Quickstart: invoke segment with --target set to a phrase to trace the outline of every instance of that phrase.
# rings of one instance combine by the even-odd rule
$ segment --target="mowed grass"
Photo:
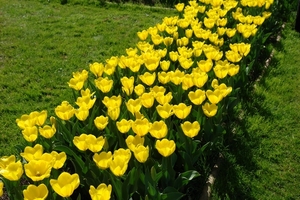
[[[223,152],[225,158],[215,185],[212,199],[234,199],[239,200],[243,199],[278,200],[293,200],[300,199],[300,92],[300,72],[299,68],[300,59],[299,55],[300,43],[300,34],[293,30],[294,24],[294,15],[292,23],[288,23],[282,35],[281,41],[275,49],[275,55],[270,66],[268,68],[260,81],[256,83],[253,91],[238,112],[240,117],[235,125],[235,135],[227,140],[228,149]]]
[[[15,122],[16,118],[34,111],[47,110],[49,115],[54,115],[54,108],[64,100],[73,102],[72,92],[67,83],[72,76],[72,72],[89,68],[89,64],[93,62],[103,62],[112,56],[125,55],[125,48],[134,47],[138,40],[137,32],[155,25],[165,17],[175,15],[176,11],[169,9],[154,9],[138,6],[124,6],[110,5],[103,7],[72,5],[62,5],[53,2],[41,1],[0,0],[0,125],[0,156],[9,155],[14,152],[14,146],[21,141],[22,135]]]

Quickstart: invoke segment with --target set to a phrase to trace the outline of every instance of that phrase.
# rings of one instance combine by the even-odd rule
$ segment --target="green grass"
[[[155,9],[138,6],[118,6],[110,4],[104,7],[73,5],[62,5],[55,3],[32,1],[0,0],[0,117],[0,156],[12,154],[16,144],[20,141],[22,136],[14,120],[24,114],[28,114],[33,111],[46,109],[52,116],[55,107],[64,100],[72,101],[72,93],[67,84],[72,75],[73,71],[88,69],[89,63],[104,61],[112,56],[125,55],[125,48],[134,47],[138,39],[135,33],[161,22],[163,17],[175,15],[175,11],[168,9]]]
[[[284,199],[300,199],[300,189],[299,191],[300,180],[300,95],[299,91],[300,87],[299,81],[300,77],[299,65],[300,61],[299,53],[300,43],[300,34],[292,30],[294,25],[289,23],[283,32],[281,43],[276,45],[275,57],[261,80],[255,84],[254,89],[239,111],[240,117],[237,121],[235,134],[232,138],[228,138],[228,147],[224,152],[225,158],[215,185],[213,195],[213,199],[259,199],[263,200]]]

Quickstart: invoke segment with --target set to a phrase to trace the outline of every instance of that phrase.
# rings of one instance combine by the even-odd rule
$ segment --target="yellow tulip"
[[[105,117],[101,115],[101,116],[95,118],[94,121],[95,126],[100,130],[101,130],[105,129],[108,123],[108,117]]]
[[[2,181],[0,181],[0,197],[2,197],[3,193],[3,189],[4,185]]]
[[[213,69],[213,70],[215,74],[218,78],[222,79],[226,77],[228,73],[229,65],[216,64],[216,65]]]
[[[225,54],[227,59],[228,61],[229,59],[229,61],[234,63],[239,62],[242,58],[242,56],[238,53],[231,50],[228,51],[227,50]]]
[[[169,56],[172,62],[173,60],[173,62],[177,61],[178,57],[178,52],[171,51],[170,53],[169,51]]]
[[[50,174],[54,163],[43,160],[32,160],[25,164],[24,163],[24,168],[26,176],[30,178],[33,181],[40,181],[45,179],[46,178],[50,177]]]
[[[110,162],[109,167],[111,172],[116,176],[120,176],[124,175],[124,174],[126,171],[128,167],[128,163],[124,160],[121,158],[115,158]]]
[[[112,186],[110,185],[111,184],[107,185],[103,183],[99,184],[101,185],[98,185],[97,189],[92,185],[90,186],[89,193],[91,197],[92,200],[109,200],[111,197]]]
[[[226,35],[230,38],[231,38],[235,35],[237,30],[233,28],[227,28],[226,31]]]
[[[155,97],[160,94],[164,94],[166,92],[166,88],[162,86],[156,86],[158,85],[155,86],[151,88],[150,87],[150,91],[153,95]]]
[[[156,23],[156,28],[157,26],[158,31],[162,32],[165,31],[166,25],[167,24],[162,23],[160,24],[159,22],[157,25]]]
[[[12,156],[4,156],[0,158],[0,169],[2,168],[6,168],[9,164],[14,163],[15,163],[16,159],[15,155],[10,155]]]
[[[86,142],[89,150],[93,152],[94,153],[101,151],[105,143],[105,138],[104,140],[103,136],[100,136],[96,138],[94,135],[90,134],[88,134],[86,138]]]
[[[190,91],[188,95],[189,98],[194,105],[201,105],[202,103],[206,98],[205,92],[199,89],[195,90],[197,91]]]
[[[156,45],[156,46],[163,42],[163,37],[158,34],[154,34],[156,35],[151,35],[151,39],[154,45]]]
[[[197,63],[198,67],[204,72],[208,72],[212,69],[213,65],[213,64],[212,60],[208,59],[206,60],[201,60],[198,62]]]
[[[75,109],[75,115],[77,119],[81,121],[85,121],[89,115],[89,110],[84,107],[79,107],[81,108]]]
[[[183,3],[179,3],[175,5],[175,7],[178,12],[182,12],[184,8],[185,4]]]
[[[187,58],[182,56],[179,56],[178,60],[180,64],[180,65],[183,69],[188,70],[194,63],[194,62],[191,58]]]
[[[162,60],[164,61],[160,61],[160,66],[163,71],[167,71],[169,69],[170,65],[170,61],[168,60]]]
[[[145,118],[143,119],[136,119],[132,124],[132,129],[134,133],[140,136],[144,136],[148,133],[151,126],[150,122]]]
[[[166,119],[170,117],[173,113],[173,106],[168,103],[166,103],[162,105],[158,105],[156,108],[157,111],[161,118]]]
[[[185,75],[182,81],[182,88],[183,90],[187,90],[192,87],[194,86],[193,77],[191,74],[185,74]]]
[[[36,126],[32,126],[34,127],[26,127],[23,131],[22,129],[22,134],[25,140],[29,142],[33,142],[37,139],[38,135],[38,130]]]
[[[133,152],[134,152],[134,154],[135,158],[139,161],[137,162],[144,163],[147,161],[147,160],[149,156],[149,148],[148,146],[146,147],[142,145],[140,145],[136,147]]]
[[[122,100],[121,95],[117,95],[119,96],[113,96],[109,98],[110,97],[105,96],[102,101],[102,102],[107,108],[114,107],[120,107],[122,103]]]
[[[223,36],[226,32],[227,28],[223,27],[218,27],[217,30],[217,32],[219,36]]]
[[[93,107],[94,104],[96,100],[96,98],[91,98],[90,95],[85,95],[87,96],[78,97],[75,103],[77,105],[82,108],[86,108],[84,109],[88,110]]]
[[[32,117],[35,122],[35,125],[40,126],[42,126],[45,122],[47,118],[47,112],[48,111],[44,110],[40,112],[35,111],[30,113],[30,117]]]
[[[204,113],[207,117],[212,117],[216,115],[218,107],[216,104],[209,104],[207,101],[202,107],[202,109]]]
[[[167,134],[168,132],[168,128],[164,121],[160,120],[162,121],[155,121],[152,125],[149,131],[152,137],[157,138],[155,139],[160,139],[164,138]]]
[[[144,42],[139,42],[138,41],[137,46],[142,52],[146,52],[153,49],[154,47],[154,45],[152,45],[147,42],[143,41]]]
[[[169,74],[163,71],[164,72],[158,72],[158,81],[163,84],[167,84],[170,80],[170,78]]]
[[[239,71],[240,68],[239,65],[230,64],[228,69],[228,73],[231,77],[232,76],[236,75]]]
[[[135,148],[140,145],[144,145],[144,137],[142,137],[138,135],[132,136],[134,135],[129,135],[126,139],[125,141],[128,148],[132,151],[134,151]]]
[[[152,74],[148,72],[147,72],[142,75],[140,75],[138,76],[141,81],[145,84],[149,86],[151,86],[154,82],[156,77],[156,73],[154,71]]]
[[[68,83],[69,87],[70,87],[76,90],[81,90],[84,84],[84,83],[88,77],[88,72],[85,70],[80,71],[82,72],[73,72],[73,79],[72,77]]]
[[[140,96],[139,99],[141,100],[141,104],[146,108],[151,108],[154,103],[154,97],[152,93],[150,91],[149,93],[145,93]]]
[[[91,72],[97,77],[101,77],[104,71],[104,67],[103,63],[100,63],[96,62],[94,63],[89,65],[90,69]]]
[[[121,121],[117,121],[116,124],[117,127],[120,132],[125,134],[126,133],[130,130],[132,122],[132,120],[130,120],[122,119]]]
[[[112,154],[109,150],[109,152],[103,152],[103,150],[100,154],[96,153],[94,154],[93,159],[93,160],[99,168],[104,170],[108,168],[109,168],[109,164],[112,160]]]
[[[203,22],[204,22],[205,27],[209,29],[212,29],[215,25],[215,19],[205,17]]]
[[[59,195],[64,198],[69,197],[73,194],[74,190],[79,186],[80,182],[79,175],[77,174],[76,173],[71,175],[71,174],[66,172],[62,172],[59,176],[58,179],[51,179],[50,181],[50,185],[51,185],[53,190]]]
[[[177,118],[181,119],[185,119],[190,113],[192,108],[191,104],[190,106],[185,105],[187,104],[181,103],[177,105],[173,105],[173,111]]]
[[[99,77],[99,78],[94,80],[96,87],[104,93],[108,93],[111,89],[113,85],[113,80],[109,79],[106,76],[105,78]]]
[[[21,129],[25,129],[27,127],[31,127],[35,126],[36,122],[36,118],[31,115],[24,114],[26,115],[22,115],[21,118],[16,119],[16,122],[19,128]]]
[[[144,30],[140,32],[137,32],[137,34],[139,38],[139,39],[143,41],[147,39],[148,35],[148,31]]]
[[[168,92],[168,94],[164,95],[164,93],[162,92],[158,93],[157,93],[155,97],[156,101],[161,105],[164,105],[166,103],[170,103],[170,101],[171,101],[173,97],[172,92]]]
[[[83,134],[85,133],[81,134],[80,136],[75,136],[73,139],[73,143],[78,149],[82,151],[86,151],[88,149],[88,145],[86,141],[87,141],[87,134]]]
[[[68,120],[73,117],[75,113],[75,109],[68,103],[70,102],[64,101],[60,105],[55,108],[55,113],[60,119],[64,120]]]
[[[140,99],[132,100],[134,99],[129,99],[127,103],[126,101],[125,104],[127,108],[128,111],[134,115],[139,112],[142,106],[141,101]]]
[[[138,51],[138,49],[136,48],[127,48],[126,51],[127,55],[131,57],[136,55]]]
[[[39,131],[40,135],[41,135],[45,138],[49,139],[52,138],[55,133],[56,133],[56,129],[54,125],[50,126],[48,125],[43,126],[45,127],[39,127]]]
[[[48,194],[49,193],[46,185],[45,184],[41,184],[37,186],[35,185],[30,184],[23,192],[24,200],[34,200],[38,199],[41,200],[45,200],[47,198]]]
[[[171,82],[172,82],[176,85],[179,85],[182,81],[183,78],[185,74],[184,72],[179,70],[180,69],[176,69],[174,73],[174,71],[167,72],[170,74],[170,78]]]
[[[142,84],[138,84],[138,85],[134,87],[134,92],[139,96],[140,96],[145,92],[145,88]]]
[[[53,167],[54,169],[58,169],[62,168],[67,158],[67,156],[65,152],[61,152],[59,153],[55,151],[52,151],[51,154],[55,159],[55,164],[54,162]]]
[[[174,152],[176,148],[175,142],[173,140],[163,139],[161,140],[157,140],[155,144],[155,147],[162,156],[167,157],[174,153]]]
[[[228,18],[219,18],[216,23],[218,25],[216,26],[221,26],[222,27],[226,26],[228,20],[226,19]]]
[[[133,76],[129,77],[131,78],[123,77],[120,79],[122,84],[122,91],[126,93],[128,96],[131,95],[134,89],[134,78]]]
[[[114,121],[116,121],[118,118],[120,114],[120,107],[116,106],[114,107],[109,107],[107,111],[108,116]]]
[[[43,146],[39,144],[36,144],[34,147],[26,146],[23,153],[20,153],[20,154],[23,158],[29,162],[32,160],[38,160],[42,157],[43,153]],[[1,167],[1,163],[0,161],[0,165]]]
[[[218,89],[217,89],[213,91],[212,90],[208,90],[206,91],[206,95],[208,99],[212,104],[216,104],[220,102],[223,98],[222,92]]]
[[[1,165],[5,164],[3,162],[0,165],[0,175],[7,179],[11,181],[16,181],[20,179],[23,174],[23,167],[21,161],[19,161],[15,162],[15,157],[9,157],[3,168]],[[5,157],[4,159],[6,159]],[[1,159],[2,161],[2,158]]]
[[[181,126],[183,133],[188,137],[192,138],[198,135],[198,134],[200,130],[200,125],[198,121],[195,121],[192,123],[188,121],[185,121]]]
[[[165,37],[163,40],[163,41],[166,46],[170,46],[173,42],[173,38],[169,37]]]
[[[150,51],[143,54],[143,59],[145,67],[150,71],[155,71],[159,65],[160,60],[161,58],[158,52],[154,51]]]
[[[187,38],[191,38],[193,35],[193,30],[191,29],[186,29],[185,31],[185,35]]]

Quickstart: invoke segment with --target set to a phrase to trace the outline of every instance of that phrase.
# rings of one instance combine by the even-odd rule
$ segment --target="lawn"
[[[225,159],[220,171],[215,187],[213,199],[259,199],[263,200],[274,199],[300,199],[300,193],[299,187],[300,181],[300,154],[299,150],[300,146],[300,108],[299,81],[300,77],[299,66],[300,60],[299,56],[300,40],[300,34],[293,30],[295,15],[292,15],[291,21],[287,23],[282,35],[281,41],[274,48],[275,53],[270,66],[266,70],[262,78],[255,84],[254,88],[249,97],[240,110],[240,117],[236,125],[236,134],[228,140],[228,147],[224,152]]]
[[[53,3],[34,1],[0,0],[0,98],[0,123],[2,127],[0,131],[0,156],[8,155],[13,151],[13,147],[21,140],[20,130],[14,121],[22,115],[37,110],[48,110],[49,114],[54,115],[54,107],[60,104],[62,100],[72,100],[72,93],[67,84],[72,75],[73,71],[89,68],[89,64],[93,62],[102,62],[112,56],[124,55],[126,48],[132,47],[138,41],[137,32],[155,25],[165,17],[175,15],[175,11],[171,9],[161,9],[138,6],[114,5],[110,4],[104,7],[73,5],[61,5],[57,3]]]

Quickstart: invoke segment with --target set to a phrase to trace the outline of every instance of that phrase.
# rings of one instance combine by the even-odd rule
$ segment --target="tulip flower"
[[[168,132],[168,128],[164,121],[160,120],[162,121],[155,121],[152,125],[149,131],[152,137],[157,138],[155,139],[160,139],[164,138],[167,134]]]
[[[144,30],[140,32],[137,32],[137,34],[140,40],[144,40],[143,41],[147,39],[148,35],[148,31]]]
[[[101,77],[104,71],[104,67],[103,63],[100,63],[96,62],[94,63],[89,65],[90,69],[91,72],[97,77]]]
[[[173,105],[173,111],[177,118],[181,119],[185,119],[190,113],[192,108],[191,104],[190,106],[185,105],[187,104],[181,103],[177,105]]]
[[[200,130],[200,125],[198,121],[195,121],[192,123],[188,121],[185,121],[181,126],[183,133],[188,137],[192,138],[198,135],[198,134]]]
[[[156,97],[155,98],[157,102],[161,105],[163,105],[167,103],[171,103],[169,102],[171,101],[173,97],[171,92],[170,92],[165,95],[162,93],[157,93]]]
[[[185,4],[183,3],[179,3],[175,5],[175,7],[178,12],[182,12],[184,8]]]
[[[26,176],[30,178],[33,181],[40,181],[46,178],[50,177],[50,173],[52,169],[54,163],[43,160],[32,160],[25,164],[24,163],[24,168]]]
[[[37,160],[41,159],[41,158],[43,154],[43,146],[39,144],[36,144],[34,147],[26,146],[23,153],[20,153],[20,154],[23,158],[29,162],[32,160]]]
[[[144,145],[144,137],[142,137],[138,135],[132,136],[134,135],[129,135],[126,139],[125,141],[127,145],[128,148],[132,151],[134,151],[135,148],[140,145]]]
[[[168,103],[166,103],[162,105],[158,105],[156,108],[157,111],[161,118],[166,119],[170,117],[173,113],[173,106]]]
[[[220,102],[223,98],[222,92],[218,89],[217,89],[213,91],[212,90],[208,90],[206,91],[206,95],[208,99],[212,104],[216,104]]]
[[[24,129],[27,127],[32,127],[36,125],[36,118],[31,115],[22,115],[21,118],[16,119],[16,122],[19,128]]]
[[[155,147],[162,156],[167,157],[174,153],[175,149],[176,149],[176,145],[174,141],[173,140],[163,139],[161,140],[157,140],[155,144]]]
[[[47,198],[48,194],[49,193],[46,185],[45,184],[41,184],[37,186],[35,185],[30,184],[23,192],[24,200],[34,200],[38,199],[41,200],[45,200]]]
[[[80,72],[73,72],[73,79],[72,77],[68,83],[69,87],[70,87],[76,90],[81,90],[84,84],[84,83],[88,77],[88,72],[85,70],[84,70]]]
[[[55,159],[55,161],[53,165],[54,170],[55,169],[59,169],[62,168],[67,158],[67,156],[65,152],[61,152],[59,153],[55,151],[52,151],[51,154]]]
[[[78,149],[82,151],[86,151],[88,149],[88,145],[86,141],[87,141],[87,134],[83,134],[85,133],[81,134],[80,136],[75,136],[73,139],[73,143]]]
[[[149,92],[151,93],[143,93],[139,98],[141,101],[141,105],[142,103],[143,107],[147,108],[151,108],[154,103],[154,98],[153,93]]]
[[[80,182],[80,180],[78,174],[72,174],[72,175],[66,172],[62,172],[59,176],[58,179],[52,179],[50,180],[50,184],[55,192],[62,197],[67,198],[65,197],[70,197],[73,193],[75,189],[79,186]]]
[[[164,61],[160,61],[160,66],[163,71],[167,71],[169,69],[170,65],[170,61],[168,60],[162,60]]]
[[[45,138],[49,139],[52,138],[55,133],[56,133],[56,129],[54,125],[50,126],[48,125],[43,126],[45,127],[39,127],[39,131],[40,135],[41,135]]]
[[[31,126],[33,127],[26,127],[23,131],[22,129],[22,134],[25,140],[29,142],[33,142],[37,139],[38,135],[38,130],[36,126]]]
[[[0,161],[0,175],[1,175],[5,178],[11,181],[16,181],[20,179],[23,173],[23,169],[21,161],[16,162],[15,158],[16,159],[14,155],[7,157],[6,156],[1,158]]]
[[[147,72],[142,75],[140,75],[138,76],[141,81],[148,86],[151,86],[154,82],[156,78],[156,74],[154,71],[152,74],[148,72]]]
[[[4,185],[2,181],[0,181],[0,197],[2,197],[3,193],[3,189]]]
[[[100,130],[101,130],[105,129],[108,123],[108,117],[105,117],[101,115],[101,116],[95,118],[94,121],[95,126]]]
[[[207,117],[212,117],[216,115],[218,107],[216,104],[209,104],[207,101],[202,107],[202,109],[204,113]]]
[[[102,103],[108,108],[113,107],[120,107],[122,103],[122,100],[121,95],[117,95],[119,96],[113,96],[109,98],[110,97],[105,96],[103,100],[102,99]]]
[[[198,89],[195,91],[190,91],[188,95],[188,97],[193,104],[196,105],[201,105],[202,103],[206,98],[205,92],[202,90]]]
[[[208,59],[206,60],[201,60],[198,62],[197,63],[198,67],[204,72],[208,72],[212,69],[213,65],[213,64],[212,60]]]
[[[167,84],[170,80],[170,77],[168,73],[164,72],[158,72],[158,81],[163,84]]]
[[[88,146],[88,149],[93,152],[95,153],[101,151],[105,143],[105,140],[103,136],[100,136],[96,138],[95,135],[91,134],[89,134],[88,136],[87,134],[86,142]]]
[[[64,101],[60,105],[55,108],[55,113],[60,119],[65,120],[69,120],[72,116],[73,118],[73,116],[75,112],[74,108],[68,103],[70,102]]]
[[[120,176],[124,175],[124,174],[126,171],[128,167],[128,163],[124,160],[121,158],[115,158],[110,162],[109,167],[111,172],[116,176]]]
[[[89,193],[91,197],[92,200],[109,200],[111,197],[112,187],[109,183],[109,185],[107,185],[103,183],[102,183],[96,188],[92,185],[90,186]]]
[[[131,115],[135,115],[135,113],[139,112],[142,106],[141,101],[140,99],[132,100],[134,99],[129,99],[127,103],[126,101],[125,104],[127,108],[127,110],[131,113],[133,114]]]
[[[126,93],[128,96],[131,95],[134,89],[134,78],[132,75],[130,78],[124,77],[121,78],[122,87],[122,91]]]
[[[145,88],[142,84],[138,84],[138,85],[134,87],[134,92],[139,96],[140,96],[145,92]]]
[[[146,147],[142,145],[140,145],[136,147],[133,152],[134,152],[134,154],[135,158],[139,161],[137,162],[144,163],[147,161],[147,160],[149,156],[149,148],[148,146]]]
[[[140,136],[144,136],[149,132],[151,125],[149,121],[145,118],[143,119],[136,119],[132,124],[132,129],[134,133]]]
[[[100,77],[97,79],[95,79],[95,84],[98,89],[102,91],[100,92],[107,93],[111,90],[111,89],[113,85],[113,80],[109,79],[106,77],[104,78]]]
[[[116,125],[118,129],[121,133],[126,133],[130,130],[132,122],[132,120],[130,120],[122,119],[121,121],[117,121],[116,124]]]
[[[99,153],[95,153],[93,157],[93,160],[99,168],[104,170],[108,168],[109,168],[109,164],[112,160],[112,154],[109,150],[109,152],[103,152],[102,150],[102,152],[98,154]]]
[[[79,107],[81,108],[75,109],[75,115],[77,119],[81,121],[85,121],[89,115],[89,110],[84,107]]]

